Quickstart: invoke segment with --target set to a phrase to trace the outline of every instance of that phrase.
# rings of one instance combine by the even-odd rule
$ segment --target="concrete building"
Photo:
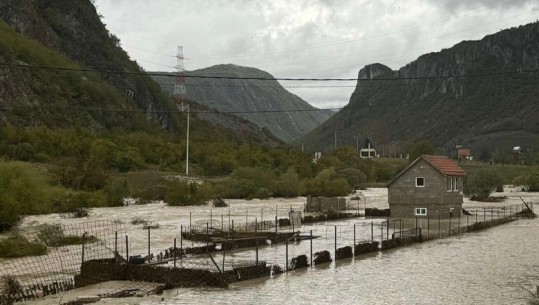
[[[425,218],[438,218],[440,214],[441,218],[459,217],[462,208],[463,198],[463,178],[467,173],[450,159],[444,156],[440,156],[422,155],[397,175],[387,184],[388,190],[388,198],[391,217],[404,218],[412,218],[416,217]]]

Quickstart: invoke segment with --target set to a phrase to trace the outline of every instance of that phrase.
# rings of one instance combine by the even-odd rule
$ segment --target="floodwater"
[[[176,289],[165,291],[163,295],[121,299],[102,299],[101,304],[274,304],[290,303],[301,304],[325,304],[338,302],[342,304],[525,304],[529,294],[527,290],[534,290],[539,283],[539,244],[537,238],[539,219],[517,221],[489,229],[426,242],[373,254],[366,255],[266,278],[232,284],[228,289]],[[177,236],[180,225],[189,225],[190,217],[193,227],[198,225],[203,228],[208,221],[208,207],[167,207],[162,204],[118,208],[94,209],[91,218],[86,220],[62,219],[57,215],[30,216],[25,222],[25,226],[43,223],[59,222],[74,223],[96,219],[124,219],[127,233],[134,242],[130,253],[143,252],[147,241],[147,233],[138,226],[127,223],[130,218],[137,216],[161,224],[160,228],[152,231],[152,251],[171,246],[171,240]],[[356,228],[356,242],[362,241],[379,240],[387,233],[380,224],[384,219],[370,219],[356,218],[345,220],[304,225],[300,229],[302,234],[309,234],[311,229],[318,238],[313,240],[313,251],[328,250],[333,257],[336,235],[338,248],[353,244],[354,224]],[[279,218],[284,217],[290,208],[302,210],[305,198],[251,201],[231,201],[231,208],[213,209],[211,217],[214,228],[221,225],[221,213],[225,229],[233,218],[238,224],[245,221],[274,219],[276,210]],[[482,204],[465,201],[464,207],[469,210],[487,206],[501,206],[519,203],[522,195],[526,201],[538,202],[539,194],[521,193],[508,187],[504,195],[511,197],[503,203]],[[260,246],[259,259],[282,266],[286,264],[286,249],[284,244]],[[360,209],[367,207],[387,208],[387,192],[384,188],[362,191],[367,200],[360,202]],[[246,249],[225,254],[225,265],[226,270],[235,264],[255,260],[255,249]],[[298,255],[305,254],[309,257],[310,241],[305,240],[289,244],[289,260]],[[26,302],[30,304],[43,303],[57,304],[60,295],[47,300]],[[222,267],[223,254],[215,254],[215,261]]]

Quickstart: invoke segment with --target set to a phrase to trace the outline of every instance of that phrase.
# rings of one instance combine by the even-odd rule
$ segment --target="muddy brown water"
[[[147,296],[142,298],[110,299],[100,301],[101,304],[280,304],[328,304],[332,303],[349,304],[526,304],[527,292],[539,284],[539,246],[537,235],[539,231],[539,218],[518,221],[481,231],[435,240],[374,254],[366,255],[279,275],[233,284],[227,289],[174,289],[165,291],[162,296]],[[338,247],[351,245],[353,223],[357,226],[357,240],[370,240],[370,222],[382,222],[382,219],[353,219],[332,222],[311,224],[302,226],[302,232],[313,230],[313,234],[321,236],[313,241],[313,251],[329,250],[333,258],[335,225],[337,227]],[[133,208],[131,215],[143,215],[164,224],[161,229],[166,237],[155,237],[168,240],[176,234],[167,231],[168,226],[177,229],[177,223],[173,223],[168,213],[157,211],[150,206]],[[259,249],[259,259],[284,266],[285,262],[285,245],[267,245]],[[235,264],[255,259],[253,249],[227,253],[225,268],[229,268]],[[289,260],[298,255],[309,254],[309,240],[289,244]],[[369,207],[373,206],[384,208],[387,194],[380,190],[374,190],[370,195]],[[122,214],[126,216],[126,209],[95,210],[96,217],[118,217]],[[509,191],[507,195],[511,196],[504,204],[514,204],[520,202],[519,195],[528,195]],[[55,216],[38,216],[27,220],[40,223],[58,220]],[[302,199],[290,199],[278,204],[301,208]],[[49,300],[33,301],[26,304],[58,304],[60,295]],[[466,201],[464,206],[469,209],[477,207],[477,203]],[[182,209],[182,219],[186,222],[189,209]],[[252,205],[246,202],[236,202],[240,209]],[[273,208],[274,202],[260,202],[260,204]],[[375,232],[375,240],[380,240],[382,232]],[[220,264],[222,256],[216,254],[216,261]],[[141,244],[145,235],[140,231]],[[537,201],[537,196],[525,198]]]

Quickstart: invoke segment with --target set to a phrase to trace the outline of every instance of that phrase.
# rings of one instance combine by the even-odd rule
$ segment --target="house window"
[[[453,186],[452,190],[456,192],[458,191],[458,179],[457,177],[453,177],[452,180],[452,186]]]
[[[426,216],[427,214],[427,208],[415,208],[415,215],[418,216]]]
[[[424,187],[425,185],[425,178],[423,177],[416,177],[416,187]]]
[[[449,192],[453,190],[453,178],[451,177],[447,177],[447,191]]]

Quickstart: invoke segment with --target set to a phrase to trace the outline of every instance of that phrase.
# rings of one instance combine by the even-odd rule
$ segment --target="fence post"
[[[400,225],[399,231],[400,229],[399,233],[399,236],[403,237],[402,236],[402,219],[403,218],[399,219],[399,227]]]
[[[189,229],[192,233],[192,213],[190,210],[189,219]]]
[[[229,208],[228,215],[228,221],[229,219],[228,223],[229,221],[228,225],[228,229],[230,232],[231,224],[231,212]]]
[[[483,212],[484,215],[484,222],[486,222],[486,211],[484,207],[483,210],[484,214]]]
[[[222,245],[223,254],[222,269],[224,273],[225,271],[225,262],[226,252],[226,248],[228,243],[224,243],[224,241]],[[228,237],[227,235],[226,241],[228,242]]]
[[[468,216],[470,215],[466,215],[466,221],[467,219],[466,225],[468,230],[469,222],[469,217]]]
[[[83,262],[84,264],[85,254],[85,243],[86,233],[87,232],[83,233],[82,238],[82,245],[81,262],[81,266]]]
[[[234,222],[234,220],[232,220],[232,239],[235,239]]]
[[[354,224],[353,227],[353,255],[355,258],[355,253],[356,237],[356,224]]]
[[[207,241],[206,245],[208,248],[209,244],[209,239],[210,241],[209,232],[209,224],[207,221]]]
[[[418,224],[418,219],[416,215],[415,220],[415,227],[417,230]]]
[[[390,223],[388,219],[387,221],[387,225],[386,236],[386,240],[389,240],[389,233]]]
[[[245,228],[247,232],[248,230],[248,209],[246,209],[246,215]]]
[[[371,221],[371,242],[372,244],[374,240],[373,225],[373,221]]]
[[[148,228],[148,255],[152,254],[151,253],[151,235],[150,231],[151,229],[149,226]]]
[[[449,232],[448,232],[450,236],[451,234],[451,224],[452,216],[450,213],[449,222]]]
[[[126,258],[128,265],[129,263],[129,246],[128,237],[126,234],[125,238],[126,248]]]
[[[478,221],[478,212],[476,207],[475,212],[475,223],[479,222]]]
[[[119,232],[115,231],[115,242],[114,244],[115,258],[118,254],[118,233]]]
[[[180,234],[180,249],[182,252],[183,248],[183,225],[181,225]]]
[[[212,223],[212,228],[213,226],[213,212],[211,207],[210,210],[210,223]]]
[[[288,261],[288,237],[286,240],[286,264],[285,268],[286,268],[285,270],[287,273],[289,264]]]
[[[335,225],[334,228],[334,234],[335,232],[334,239],[334,252],[335,260],[337,260],[337,252],[336,254],[337,248],[337,225]]]
[[[174,252],[173,257],[173,267],[176,268],[176,264],[177,248],[177,240],[178,239],[174,238],[174,247],[173,254]]]
[[[258,277],[258,262],[259,260],[258,245],[259,247],[258,243],[257,226],[257,218],[255,218],[255,231],[256,249],[256,274]]]
[[[310,257],[311,269],[313,265],[313,241],[312,230],[310,230]]]
[[[221,212],[221,231],[225,232],[224,231],[224,224],[223,219],[223,215]]]

